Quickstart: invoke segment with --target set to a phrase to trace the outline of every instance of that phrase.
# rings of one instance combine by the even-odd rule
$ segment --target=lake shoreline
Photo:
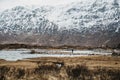
[[[0,56],[1,54],[0,59],[4,59],[9,61],[13,61],[25,59],[29,58],[44,57],[49,57],[47,58],[52,57],[62,57],[60,58],[65,57],[77,57],[84,56],[99,55],[106,55],[104,56],[110,55],[112,54],[112,50],[97,49],[91,50],[86,50],[88,49],[84,50],[80,50],[74,49],[76,50],[66,49],[2,49],[4,50],[0,50]]]

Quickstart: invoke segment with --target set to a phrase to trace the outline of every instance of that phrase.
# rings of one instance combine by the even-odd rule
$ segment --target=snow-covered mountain
[[[29,7],[18,6],[8,10],[3,11],[0,15],[0,32],[1,42],[25,42],[36,43],[42,45],[69,45],[88,46],[115,46],[120,43],[120,0],[93,0],[89,1],[83,0],[80,2],[74,2],[70,4],[64,5],[54,6],[56,7],[50,6],[44,6],[38,7],[35,6],[31,8]]]
[[[15,33],[13,34],[28,33],[52,33],[55,29],[56,31],[58,27],[54,23],[49,21],[49,20],[44,18],[44,17],[37,13],[38,12],[35,8],[35,10],[31,10],[20,6],[18,6],[14,8],[13,9],[4,11],[0,16],[0,24],[1,28],[0,26],[0,31],[4,33],[10,33],[8,34]]]

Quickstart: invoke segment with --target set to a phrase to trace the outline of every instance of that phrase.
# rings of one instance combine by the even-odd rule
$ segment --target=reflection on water
[[[73,54],[71,50],[53,50],[39,49],[35,49],[36,52],[39,52],[43,54],[30,54],[31,50],[27,49],[18,49],[16,50],[1,50],[0,53],[0,59],[5,59],[6,60],[13,61],[29,58],[44,57],[73,57],[86,56],[90,54],[96,54],[107,55],[111,54],[111,52],[105,51],[101,51],[87,50],[75,50],[74,49]]]

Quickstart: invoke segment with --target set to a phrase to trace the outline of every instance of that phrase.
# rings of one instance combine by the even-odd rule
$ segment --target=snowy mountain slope
[[[36,43],[42,45],[71,45],[90,46],[115,46],[120,43],[120,0],[93,0],[91,1],[83,0],[80,2],[74,2],[70,4],[57,6],[55,7],[49,6],[35,7],[31,8],[19,6],[16,7],[2,12],[1,14],[0,12],[0,34],[1,42],[8,42],[8,43],[12,41],[17,42],[25,42]]]
[[[112,22],[118,22],[120,17],[120,7],[119,5],[120,3],[115,2],[111,0],[110,1],[102,0],[96,0],[95,2],[87,3],[89,4],[81,2],[76,3],[72,3],[68,5],[55,10],[54,11],[52,15],[48,16],[48,19],[54,22],[55,24],[56,22],[59,26],[63,27],[63,26],[67,28],[67,29],[76,28],[82,30],[79,28],[84,27],[93,27],[95,25],[102,25],[100,24],[104,25],[101,27],[104,27],[108,25]]]
[[[48,20],[49,19],[46,19],[42,16],[39,14],[37,14],[37,10],[33,11],[35,10],[31,10],[20,6],[18,6],[14,8],[13,9],[4,11],[0,16],[1,17],[0,20],[0,27],[1,25],[0,30],[1,31],[5,33],[17,33],[17,34],[26,32],[29,33],[40,33],[51,32],[55,30],[57,30],[57,25],[56,25]]]

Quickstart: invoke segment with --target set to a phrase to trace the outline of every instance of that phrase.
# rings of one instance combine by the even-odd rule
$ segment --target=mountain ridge
[[[0,34],[1,40],[0,42],[17,42],[36,43],[42,45],[69,45],[67,44],[72,45],[91,46],[117,46],[120,42],[120,7],[120,3],[116,0],[109,1],[99,0],[94,1],[89,4],[87,4],[80,2],[72,3],[67,5],[54,7],[49,6],[43,7],[27,8],[22,6],[18,6],[0,13]]]

